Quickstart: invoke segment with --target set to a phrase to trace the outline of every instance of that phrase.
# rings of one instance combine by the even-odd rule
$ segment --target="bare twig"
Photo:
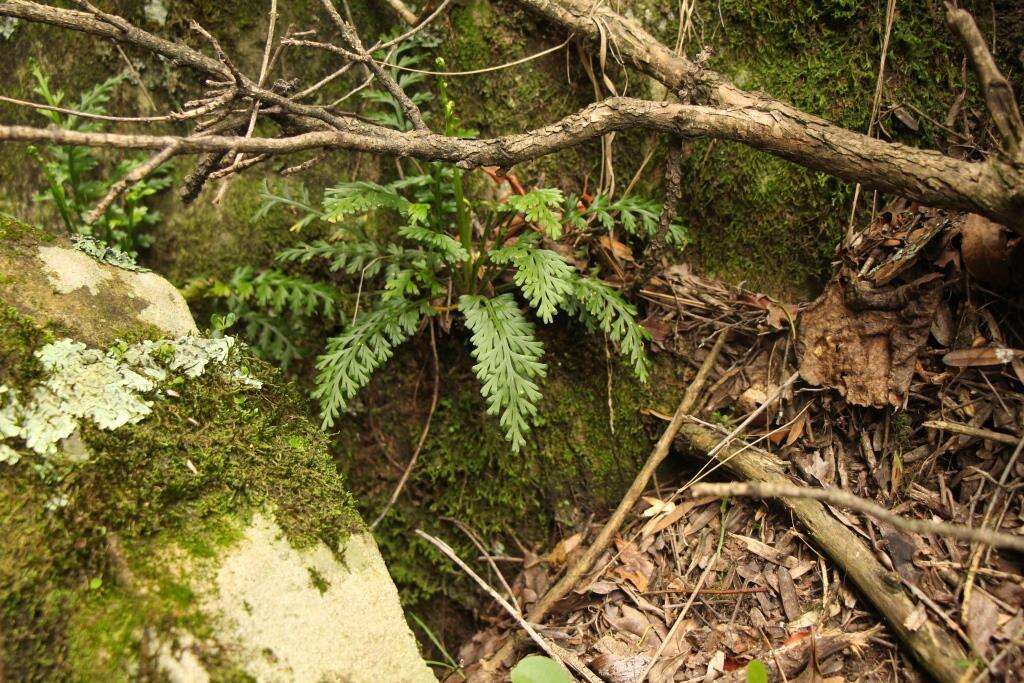
[[[766,97],[742,91],[703,67],[675,54],[660,45],[639,26],[605,8],[590,5],[588,0],[517,0],[522,4],[543,10],[572,32],[614,45],[617,55],[662,80],[675,92],[685,90],[689,101],[709,103],[705,105],[657,103],[616,97],[591,106],[556,123],[531,132],[487,141],[450,139],[443,143],[424,128],[405,134],[335,114],[323,107],[305,104],[256,84],[238,71],[207,32],[220,59],[213,59],[195,49],[159,38],[120,19],[58,8],[27,0],[0,0],[0,14],[79,30],[152,52],[207,74],[219,85],[235,83],[240,95],[279,107],[289,119],[289,129],[309,132],[281,138],[254,140],[209,136],[182,144],[181,154],[219,151],[279,154],[317,147],[359,151],[503,168],[619,131],[638,128],[684,136],[720,138],[739,142],[880,191],[898,193],[928,205],[977,212],[1024,233],[1024,213],[1020,209],[1024,170],[995,157],[982,162],[965,162],[934,151],[919,150],[854,133]],[[163,150],[174,136],[101,135],[7,126],[0,128],[0,141],[24,141]],[[353,52],[365,55],[366,65],[380,71],[375,74],[390,91],[401,90],[381,67],[368,58],[361,46]],[[341,21],[349,38],[359,39],[347,22]],[[404,105],[412,122],[418,119],[408,101]]]
[[[923,421],[922,426],[931,429],[941,430],[992,441],[1012,446],[1017,446],[1021,439],[1012,435],[1001,432],[975,427],[969,425],[941,420]]]
[[[907,627],[907,619],[916,609],[910,597],[900,589],[898,578],[884,568],[872,552],[857,535],[833,516],[821,502],[808,498],[787,498],[780,500],[805,527],[810,538],[859,589],[884,617],[893,631],[902,641],[931,677],[943,683],[957,683],[964,674],[965,653],[956,641],[936,623],[929,621],[913,630]],[[792,485],[778,459],[765,451],[744,444],[727,447],[714,458],[739,477],[750,482],[788,486]],[[680,430],[680,435],[690,448],[708,454],[720,444],[720,434],[696,424],[684,424]]]
[[[654,473],[667,456],[687,413],[693,408],[726,341],[727,332],[721,332],[684,394],[671,421],[657,442],[648,458],[612,514],[602,527],[589,547],[565,572],[558,582],[553,586],[530,608],[529,615],[531,620],[539,624],[559,600],[569,593],[591,568],[599,556],[604,552],[647,487]],[[498,665],[508,657],[520,643],[514,638],[506,642],[501,649],[490,661]]]
[[[389,74],[383,69],[381,65],[374,61],[363,45],[354,26],[350,24],[338,13],[331,0],[322,0],[322,4],[330,17],[341,33],[343,39],[353,51],[370,70],[381,84],[395,99],[399,104],[405,115],[417,130],[426,131],[427,127],[419,109],[416,105]],[[415,22],[414,16],[409,24]]]
[[[916,533],[938,535],[992,546],[1024,551],[1024,537],[990,530],[985,528],[976,528],[923,519],[910,519],[894,513],[880,505],[843,490],[832,488],[817,488],[805,486],[770,483],[749,483],[736,483],[697,484],[690,490],[693,497],[714,497],[733,496],[763,498],[807,498],[858,511],[899,528]]]
[[[436,547],[445,555],[454,562],[465,572],[505,610],[521,627],[538,646],[550,656],[564,666],[568,665],[590,683],[601,683],[601,679],[596,676],[575,654],[559,646],[540,635],[532,625],[506,600],[467,565],[445,542],[430,535],[418,528],[415,533]]]
[[[178,145],[172,144],[132,170],[123,178],[112,185],[106,194],[86,217],[84,222],[88,225],[92,225],[102,217],[113,202],[125,191],[148,176],[177,153]]]

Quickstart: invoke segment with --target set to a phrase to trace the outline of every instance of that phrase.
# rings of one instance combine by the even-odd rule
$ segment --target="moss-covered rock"
[[[294,389],[266,366],[231,350],[231,340],[154,340],[168,331],[139,323],[135,307],[83,308],[78,286],[39,299],[37,289],[11,286],[0,293],[0,512],[6,527],[0,542],[0,671],[11,680],[323,680],[433,680],[404,621],[396,591],[373,540],[365,531],[321,432],[305,417]],[[32,262],[41,247],[93,257],[50,241],[26,225],[7,220],[0,242],[0,275],[10,280],[39,267]],[[95,350],[63,338],[102,339],[102,322],[134,339]],[[121,296],[118,276],[86,278],[89,297]],[[107,274],[108,264],[94,263],[94,271],[78,263],[76,272]],[[92,312],[85,323],[56,310]],[[172,310],[179,302],[155,302]]]

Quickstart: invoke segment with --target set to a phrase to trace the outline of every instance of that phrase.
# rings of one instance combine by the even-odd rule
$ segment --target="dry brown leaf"
[[[919,603],[903,622],[903,626],[909,631],[914,632],[921,628],[927,621],[927,614],[926,609],[923,603]]]
[[[1009,363],[1016,359],[1024,357],[1024,351],[998,346],[983,347],[955,350],[944,355],[942,359],[944,364],[953,367],[975,367],[1000,365]]]
[[[988,650],[991,638],[998,628],[1000,612],[996,603],[981,590],[974,590],[971,594],[969,605],[967,624],[968,635],[974,644],[983,654]]]
[[[863,284],[850,284],[841,278],[830,282],[824,293],[800,315],[798,333],[799,373],[809,384],[834,388],[852,404],[879,407],[889,405],[901,407],[907,395],[919,352],[927,339],[941,291],[940,282],[919,280],[912,294],[904,295],[896,288],[865,291]]]

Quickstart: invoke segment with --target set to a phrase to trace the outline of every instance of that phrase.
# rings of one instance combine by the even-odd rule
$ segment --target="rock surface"
[[[178,372],[175,345],[158,341],[198,332],[178,290],[155,274],[102,262],[64,239],[52,238],[27,225],[0,216],[0,306],[4,310],[0,362],[0,419],[20,429],[0,430],[7,458],[0,457],[0,514],[7,522],[0,552],[0,679],[47,679],[204,681],[247,676],[259,681],[434,681],[402,613],[398,594],[373,539],[358,517],[319,435],[275,375],[219,339],[214,346],[233,350]],[[152,411],[112,426],[79,413],[74,432],[55,449],[31,448],[20,412],[10,409],[17,397],[35,400],[39,387],[54,380],[62,366],[51,358],[66,349],[81,349],[65,337],[98,349],[90,358],[114,374],[138,355],[137,348],[153,349],[139,373],[148,380],[135,386]],[[150,340],[110,346],[121,337]]]

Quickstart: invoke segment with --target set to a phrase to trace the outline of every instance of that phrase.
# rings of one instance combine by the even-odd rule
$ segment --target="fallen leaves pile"
[[[669,268],[643,291],[649,313],[646,323],[660,351],[681,353],[695,369],[707,352],[711,335],[728,327],[732,333],[693,417],[725,434],[765,401],[796,368],[802,379],[748,427],[742,437],[788,462],[791,477],[811,487],[838,487],[881,504],[898,514],[1020,534],[1024,530],[1022,437],[1024,433],[1024,309],[1006,277],[1020,244],[972,216],[950,215],[911,204],[884,211],[840,251],[835,277],[816,301],[799,308],[700,278],[681,265]],[[900,651],[890,627],[848,586],[841,571],[809,545],[796,523],[773,502],[693,499],[685,491],[698,478],[723,476],[704,467],[705,459],[680,449],[658,488],[649,492],[588,576],[537,629],[550,640],[578,655],[603,681],[633,683],[649,670],[650,681],[745,680],[747,664],[755,659],[791,680],[912,680],[919,674]],[[904,628],[914,631],[928,618],[950,630],[989,680],[1017,680],[1024,671],[1024,580],[1020,556],[930,534],[910,534],[858,514],[830,507],[831,513],[865,540],[917,606]],[[489,574],[493,586],[510,585],[514,603],[524,614],[592,539],[601,522],[597,519],[544,552],[527,551],[506,579]],[[517,625],[496,607],[484,617],[491,625],[462,646],[455,681],[492,655]]]

